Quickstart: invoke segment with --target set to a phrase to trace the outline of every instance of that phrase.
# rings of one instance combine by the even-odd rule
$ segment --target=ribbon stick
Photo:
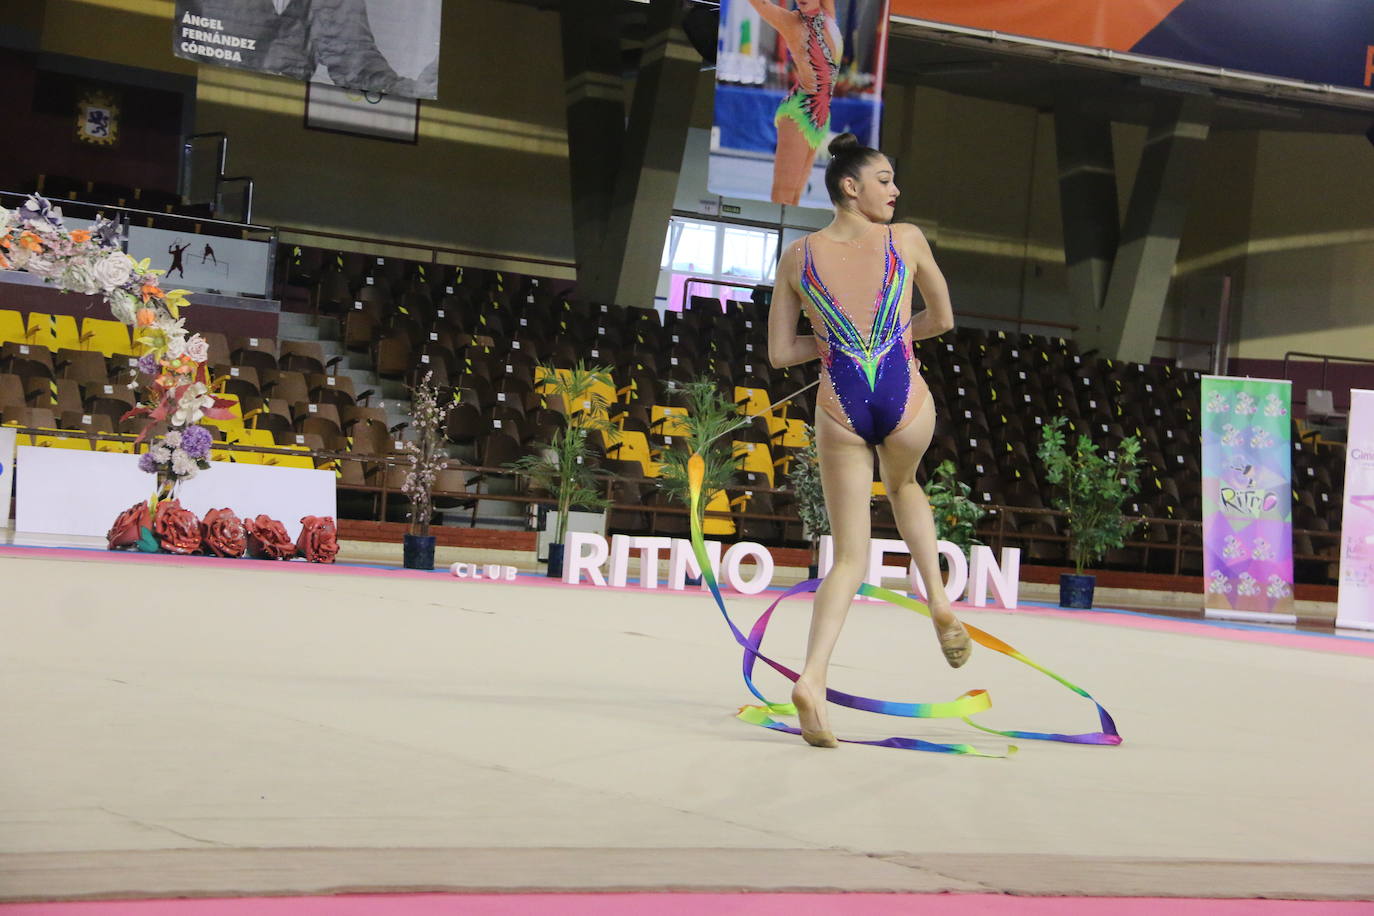
[[[693,453],[688,462],[691,546],[704,581],[734,638],[744,650],[742,672],[746,687],[762,704],[741,707],[737,717],[746,722],[789,734],[800,735],[800,729],[775,720],[772,715],[793,716],[797,714],[794,704],[771,702],[752,680],[755,664],[760,661],[791,681],[797,681],[800,674],[761,653],[762,642],[773,613],[781,601],[798,594],[814,592],[822,584],[820,579],[805,580],[784,591],[762,614],[746,636],[729,615],[705,547],[701,518],[705,462],[700,453]],[[1030,666],[1095,704],[1102,731],[1082,734],[1064,734],[987,728],[973,721],[971,716],[991,708],[991,699],[986,689],[971,690],[951,701],[940,703],[894,702],[859,696],[828,688],[826,698],[837,705],[879,714],[909,718],[958,718],[980,731],[1010,738],[1109,746],[1120,744],[1122,740],[1110,715],[1088,692],[1037,663],[1003,641],[971,625],[965,625],[972,639],[981,645]],[[879,740],[838,739],[846,743],[988,757],[1004,757],[1018,750],[1014,745],[1008,746],[1006,754],[988,754],[965,744],[945,744],[904,737],[891,737]],[[901,593],[863,583],[857,592],[930,617],[928,605]]]

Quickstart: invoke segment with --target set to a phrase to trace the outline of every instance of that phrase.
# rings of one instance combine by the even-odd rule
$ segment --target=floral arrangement
[[[282,523],[265,515],[242,520],[230,509],[211,509],[202,520],[180,505],[179,499],[168,498],[151,505],[151,501],[140,501],[121,513],[107,534],[108,549],[133,548],[140,552],[188,555],[195,554],[227,558],[249,558],[279,560],[301,557],[310,562],[333,563],[338,551],[336,522],[332,517],[305,516],[300,536],[292,542]]]
[[[432,516],[432,491],[438,472],[444,468],[447,456],[440,444],[440,431],[453,407],[453,403],[440,404],[438,390],[432,383],[433,372],[427,372],[419,384],[412,391],[411,427],[417,434],[416,440],[406,440],[401,448],[408,455],[411,468],[401,489],[411,502],[412,534],[423,537],[428,535]]]
[[[139,441],[149,433],[154,422],[167,421],[170,431],[152,443],[139,462],[140,469],[157,475],[160,484],[148,509],[155,510],[157,500],[169,497],[178,483],[207,468],[211,435],[199,423],[203,418],[228,419],[231,400],[212,395],[207,366],[209,344],[198,334],[188,336],[179,310],[187,304],[186,290],[162,290],[158,278],[161,272],[150,268],[148,258],[138,263],[118,247],[116,224],[101,218],[92,229],[66,230],[60,215],[45,198],[33,194],[14,212],[0,207],[0,269],[22,270],[36,275],[66,291],[102,296],[116,319],[134,328],[134,340],[146,349],[137,366],[147,381],[148,398],[120,419],[142,416],[150,421]]]

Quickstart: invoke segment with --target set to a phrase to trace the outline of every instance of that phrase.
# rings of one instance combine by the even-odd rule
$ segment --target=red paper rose
[[[205,552],[209,555],[231,558],[243,557],[247,543],[247,534],[244,524],[231,509],[213,509],[208,511],[201,524],[201,531]]]
[[[114,522],[107,535],[108,548],[112,550],[136,545],[140,537],[141,529],[152,527],[147,501],[140,501],[122,512]]]
[[[296,544],[297,553],[310,562],[323,563],[333,563],[338,552],[335,520],[331,517],[307,516],[301,519],[302,529]]]
[[[191,554],[199,550],[201,543],[201,526],[199,520],[194,513],[181,507],[178,499],[168,499],[158,503],[152,526],[153,533],[165,552],[177,554]]]
[[[278,560],[291,558],[295,551],[295,546],[281,523],[263,514],[253,519],[244,519],[244,525],[247,531],[247,545],[249,556],[257,558]]]

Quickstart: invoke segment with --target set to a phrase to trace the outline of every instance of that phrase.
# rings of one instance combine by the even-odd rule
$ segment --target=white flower
[[[185,354],[198,363],[205,363],[208,359],[208,342],[199,334],[195,334],[185,341],[184,348]]]
[[[175,410],[170,419],[171,426],[184,427],[198,422],[203,416],[203,409],[213,406],[214,399],[207,394],[208,389],[205,384],[197,382],[190,385],[180,399]]]
[[[192,476],[197,472],[198,468],[197,462],[180,449],[176,449],[172,454],[171,463],[173,473],[179,477],[188,477]]]
[[[165,355],[167,359],[172,360],[177,359],[186,354],[186,342],[183,337],[173,336],[168,338],[166,345]]]
[[[103,291],[85,265],[78,262],[69,262],[61,277],[61,284],[66,291],[89,295],[99,293]]]
[[[96,281],[104,291],[109,291],[121,287],[127,283],[132,276],[135,265],[134,261],[125,253],[118,251],[114,251],[103,256],[92,265],[91,272]]]
[[[136,314],[139,303],[135,297],[128,293],[121,290],[107,294],[107,301],[115,318],[125,324],[133,324],[136,319]]]
[[[175,449],[179,447],[181,443],[181,432],[178,430],[169,430],[163,437],[163,442],[169,447]]]
[[[35,254],[27,258],[23,266],[26,271],[46,279],[53,279],[60,269],[55,262]]]
[[[158,464],[164,464],[169,460],[171,452],[169,448],[162,444],[157,444],[150,448],[149,453],[152,457],[152,460]]]
[[[0,207],[0,235],[6,232],[18,222],[15,213],[3,207]]]

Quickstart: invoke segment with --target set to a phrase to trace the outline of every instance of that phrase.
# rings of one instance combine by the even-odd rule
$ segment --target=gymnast
[[[910,341],[938,336],[954,327],[948,288],[922,232],[914,224],[890,224],[899,192],[890,160],[847,133],[832,140],[825,181],[836,214],[828,226],[789,245],[781,255],[769,319],[769,358],[778,369],[820,358],[822,367],[815,422],[822,485],[834,540],[834,564],[816,593],[804,668],[792,692],[804,741],[819,748],[839,746],[828,726],[825,702],[828,664],[852,600],[868,569],[872,451],[876,447],[883,482],[899,529],[929,594],[928,603],[937,637],[949,666],[958,668],[970,658],[969,634],[954,614],[942,588],[934,520],[925,493],[915,480],[915,471],[932,438],[935,412]],[[815,336],[798,336],[797,325],[802,307],[819,333]],[[926,308],[913,316],[909,279],[914,279]]]
[[[843,40],[835,15],[835,0],[798,0],[795,12],[776,5],[770,0],[750,0],[751,4],[765,22],[778,32],[788,49],[795,81],[791,90],[774,113],[777,132],[771,202],[796,206],[810,181],[811,170],[818,151],[829,135],[831,98],[843,53]]]

